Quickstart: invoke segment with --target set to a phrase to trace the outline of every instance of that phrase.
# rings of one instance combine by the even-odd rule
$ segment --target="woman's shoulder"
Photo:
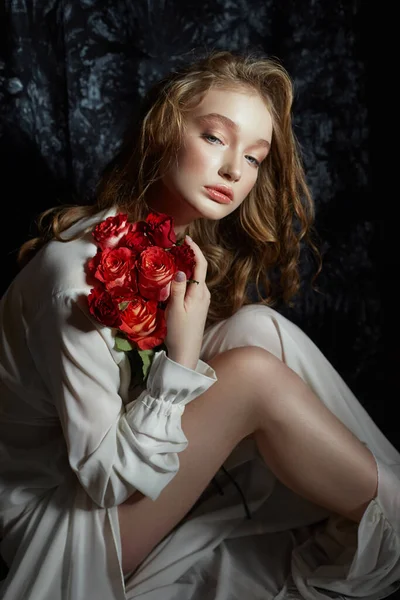
[[[12,283],[7,293],[19,298],[20,302],[25,308],[27,318],[31,317],[56,296],[75,297],[78,289],[80,294],[90,294],[91,285],[87,272],[88,261],[96,254],[97,249],[92,236],[92,228],[112,212],[103,212],[91,217],[82,219],[62,233],[63,241],[53,240],[47,243],[29,262],[20,272]]]

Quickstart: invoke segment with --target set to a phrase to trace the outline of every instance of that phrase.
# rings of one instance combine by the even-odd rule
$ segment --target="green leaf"
[[[134,349],[134,346],[125,338],[120,337],[116,336],[115,339],[115,348],[118,350],[122,351],[127,352]]]
[[[129,301],[124,301],[118,304],[118,306],[120,311],[124,311],[127,307],[129,305]]]
[[[139,350],[138,353],[139,354],[141,358],[143,363],[143,367],[142,367],[144,379],[148,376],[147,375],[149,369],[151,365],[152,359],[156,351],[152,350]]]

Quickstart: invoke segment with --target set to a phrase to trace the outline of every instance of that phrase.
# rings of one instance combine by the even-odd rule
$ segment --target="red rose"
[[[131,300],[126,308],[120,313],[122,322],[119,329],[124,332],[127,338],[134,343],[142,350],[149,350],[161,344],[166,336],[167,331],[164,310],[158,307],[157,301],[147,301],[140,297],[136,297]]]
[[[134,255],[130,249],[123,247],[110,250],[102,250],[94,277],[103,282],[107,290],[115,296],[130,296],[137,293],[137,272],[136,274]]]
[[[186,279],[192,279],[195,265],[195,255],[193,251],[189,245],[185,241],[182,245],[174,246],[170,249],[169,253],[174,256],[175,261],[177,270],[183,271],[186,275]]]
[[[176,236],[173,227],[173,220],[170,216],[160,213],[150,212],[146,219],[147,227],[147,233],[154,244],[163,248],[169,248],[176,243]]]
[[[141,253],[136,263],[138,272],[138,286],[140,294],[149,300],[164,301],[169,297],[171,280],[177,270],[173,256],[168,252],[163,249],[156,246],[150,246]]]
[[[120,314],[117,302],[112,297],[106,290],[101,290],[98,288],[92,288],[88,296],[88,301],[90,313],[103,325],[116,328],[120,326],[121,322]]]
[[[140,222],[133,225],[130,231],[120,239],[119,246],[120,247],[124,246],[132,250],[136,255],[140,253],[152,244],[152,242],[145,232],[145,222]]]
[[[109,217],[97,225],[94,229],[92,234],[96,242],[101,249],[111,249],[116,247],[119,241],[130,229],[131,225],[127,221],[127,214],[119,214],[113,217]]]

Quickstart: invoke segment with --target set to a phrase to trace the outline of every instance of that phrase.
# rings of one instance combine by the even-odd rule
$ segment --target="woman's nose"
[[[226,160],[219,170],[219,175],[220,175],[230,181],[236,182],[240,180],[241,176],[241,172],[240,163],[238,158],[233,158],[229,160]]]

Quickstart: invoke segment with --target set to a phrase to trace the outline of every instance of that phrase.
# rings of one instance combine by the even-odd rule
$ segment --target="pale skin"
[[[230,350],[214,357],[209,363],[215,369],[218,380],[209,390],[188,404],[182,416],[182,428],[189,442],[188,446],[180,455],[180,470],[155,501],[137,492],[118,507],[122,549],[122,567],[125,574],[134,571],[150,552],[186,515],[234,448],[246,437],[252,436],[267,465],[280,481],[295,492],[318,505],[358,523],[377,492],[377,469],[373,455],[328,409],[299,376],[273,355],[264,349],[249,346]],[[260,162],[265,158],[272,140],[272,120],[264,101],[257,95],[247,91],[210,90],[201,103],[189,114],[184,146],[179,154],[177,166],[162,182],[155,195],[152,208],[173,215],[177,233],[182,233],[192,220],[200,217],[219,219],[233,211],[243,202],[256,181],[258,168],[255,161]],[[207,261],[195,241],[188,240],[197,258],[194,276],[199,285],[173,281],[167,312],[168,335],[166,341],[169,358],[194,369],[199,358],[211,293],[206,286]],[[221,184],[231,187],[235,195],[231,204],[219,204],[207,196],[203,187]],[[201,118],[210,113],[225,116],[224,124],[218,117]],[[226,119],[236,124],[235,131]]]

